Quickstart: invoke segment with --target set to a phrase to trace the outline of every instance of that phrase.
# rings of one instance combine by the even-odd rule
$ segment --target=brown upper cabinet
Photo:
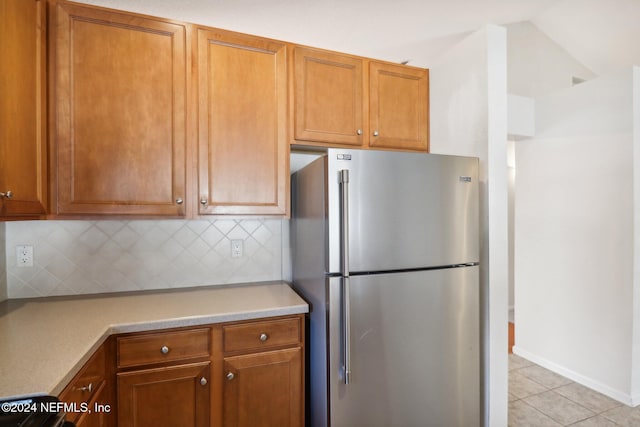
[[[428,70],[371,61],[369,65],[369,110],[370,130],[369,147],[376,148],[428,151]]]
[[[295,144],[351,146],[405,150],[428,151],[428,70],[400,65],[374,61],[368,59],[311,48],[296,46],[293,50],[293,111],[291,115]]]
[[[1,0],[0,5],[0,94],[0,219],[18,219],[35,218],[44,214],[47,194],[46,143],[46,44],[45,1]]]
[[[296,140],[362,146],[365,131],[363,86],[363,59],[355,57],[301,47],[295,47],[294,52],[294,134]]]
[[[187,68],[186,29],[183,24],[58,1],[55,7],[53,40],[55,55],[52,69],[55,95],[55,151],[53,155],[54,210],[59,214],[131,214],[185,216],[186,182],[186,134]]]
[[[199,214],[249,214],[286,215],[288,204],[288,165],[289,149],[286,124],[287,88],[286,45],[280,42],[219,30],[199,28],[197,32],[197,50],[198,118]]]
[[[217,29],[61,0],[3,0],[0,4],[3,22],[0,31],[0,63],[4,65],[0,81],[0,218],[44,216],[47,206],[51,217],[94,217],[104,215],[195,217],[199,215],[289,215],[289,144],[428,151],[428,70],[393,64]]]

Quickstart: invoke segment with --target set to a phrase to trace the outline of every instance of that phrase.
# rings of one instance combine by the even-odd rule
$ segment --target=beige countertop
[[[98,347],[112,334],[160,329],[301,313],[308,313],[308,305],[285,283],[277,282],[270,283],[204,287],[181,290],[159,291],[87,296],[10,300],[0,303],[0,399],[41,394],[58,395]]]

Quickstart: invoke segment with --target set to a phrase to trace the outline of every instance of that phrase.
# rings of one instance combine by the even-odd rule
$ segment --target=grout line
[[[603,414],[606,412],[625,405],[619,402],[617,406],[598,412],[597,411],[586,407],[582,404],[568,397],[556,392],[557,389],[573,384],[578,384],[573,381],[551,388],[548,387],[521,373],[519,374],[533,382],[545,388],[545,390],[538,393],[534,393],[524,397],[515,397],[517,398],[507,403],[513,403],[520,401],[557,423],[562,425],[565,427],[569,427],[593,418],[601,417],[609,421],[617,426],[622,426]],[[552,391],[559,396],[563,397],[573,403],[588,411],[593,413],[594,415],[584,419],[568,424],[564,424],[525,401],[529,397],[536,396],[549,391]],[[532,366],[537,366],[544,370],[564,378],[566,378],[534,363],[509,370],[508,375]],[[607,397],[596,391],[592,390],[594,392],[605,397]]]
[[[533,409],[537,412],[541,414],[545,417],[560,425],[564,426],[564,424],[556,420],[547,414],[546,414],[534,406],[531,405],[522,399],[519,399],[523,402],[522,403]]]

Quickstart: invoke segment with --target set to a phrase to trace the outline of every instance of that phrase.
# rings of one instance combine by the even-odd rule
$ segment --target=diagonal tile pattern
[[[569,425],[591,418],[597,414],[572,401],[550,390],[542,393],[531,396],[523,399],[525,403],[537,409],[562,425]]]
[[[288,221],[277,219],[223,219],[219,220],[44,221],[30,221],[7,223],[6,228],[6,243],[7,253],[0,264],[0,274],[6,261],[6,278],[9,298],[24,298],[45,296],[145,290],[283,279],[282,267],[283,249],[283,228],[288,227]],[[16,266],[15,256],[11,256],[12,248],[22,244],[34,246],[34,267],[21,268]],[[231,258],[231,239],[243,240],[244,256],[237,258]]]
[[[509,426],[526,427],[562,427],[562,423],[561,425],[549,417],[521,400],[517,400],[509,403]]]
[[[561,426],[584,427],[623,427],[640,426],[640,407],[632,408],[532,363],[525,359],[514,354],[509,354],[509,427],[554,427]]]

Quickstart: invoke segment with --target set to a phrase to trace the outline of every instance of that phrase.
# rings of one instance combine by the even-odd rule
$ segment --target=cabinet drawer
[[[77,408],[80,408],[80,404],[89,402],[96,394],[103,389],[105,385],[106,369],[106,352],[104,344],[94,354],[76,376],[63,391],[58,398],[65,403],[75,403]],[[74,421],[81,413],[71,413],[67,415],[67,420]]]
[[[154,333],[122,337],[117,338],[117,364],[119,368],[174,361],[199,357],[206,357],[210,355],[210,330],[206,328],[181,331]]]
[[[233,325],[227,325],[223,327],[224,352],[260,350],[279,346],[292,345],[296,345],[300,343],[301,335],[301,329],[300,318],[293,318],[289,319],[284,319],[246,323]]]

